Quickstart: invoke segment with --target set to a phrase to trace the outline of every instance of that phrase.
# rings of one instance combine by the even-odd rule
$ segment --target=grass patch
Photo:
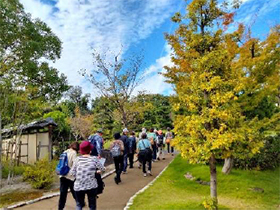
[[[0,194],[0,207],[8,206],[8,205],[22,201],[27,200],[31,200],[42,196],[43,194],[44,193],[39,191],[23,192],[17,191],[13,191],[13,192],[5,194]]]
[[[196,183],[195,181],[187,180],[184,176],[188,171],[194,176],[204,181],[210,181],[209,167],[205,165],[193,165],[186,163],[188,162],[179,156],[178,155],[168,168],[154,184],[143,193],[137,196],[133,204],[130,209],[204,209],[203,205],[201,204],[204,198],[209,196],[210,192],[209,186]],[[280,173],[279,169],[272,171],[257,171],[235,170],[234,169],[230,175],[225,175],[221,173],[222,166],[217,166],[218,193],[219,209],[275,209],[279,206],[280,192]],[[253,188],[256,187],[263,188],[265,192],[255,192],[248,189]]]

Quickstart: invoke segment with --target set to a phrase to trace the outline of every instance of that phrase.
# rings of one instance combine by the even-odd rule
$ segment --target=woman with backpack
[[[122,140],[121,139],[120,141],[121,137],[120,133],[116,133],[115,132],[114,137],[115,140],[111,143],[110,148],[111,153],[114,160],[116,176],[114,178],[116,184],[120,183],[121,182],[121,178],[120,178],[124,165],[124,155],[123,157],[124,151],[124,145]]]
[[[65,159],[66,162],[61,164],[59,174],[63,174],[62,171],[65,164],[68,169],[67,168],[68,173],[64,175],[60,175],[60,194],[58,208],[60,210],[64,209],[67,198],[68,190],[70,188],[71,193],[74,199],[76,200],[75,192],[73,188],[74,184],[74,180],[75,178],[69,174],[69,171],[72,167],[75,160],[77,156],[77,153],[79,149],[79,143],[77,142],[73,142],[66,151],[62,152],[65,153],[61,155],[61,156],[66,154],[67,156]],[[61,160],[63,161],[62,157]]]
[[[90,210],[96,210],[96,200],[98,184],[95,177],[95,173],[101,173],[101,171],[105,171],[105,167],[101,164],[97,156],[91,156],[90,154],[94,146],[88,141],[83,141],[80,145],[80,152],[81,156],[77,157],[71,170],[69,173],[75,177],[74,188],[76,195],[76,209],[81,210],[85,204],[85,194],[88,198],[88,205]]]
[[[161,129],[160,131],[159,129],[157,139],[158,151],[157,158],[159,161],[161,156],[162,160],[165,160],[164,153],[165,152],[164,149],[165,146],[164,141],[164,135]]]
[[[141,140],[140,139],[137,145],[138,155],[139,162],[140,161],[142,164],[143,170],[143,174],[145,178],[147,175],[146,168],[146,164],[148,161],[148,173],[151,177],[152,175],[151,171],[152,165],[152,157],[153,153],[151,144],[149,140],[147,138],[147,134],[143,132]]]

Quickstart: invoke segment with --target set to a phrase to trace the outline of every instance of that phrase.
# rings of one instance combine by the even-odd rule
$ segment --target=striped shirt
[[[79,191],[93,189],[98,187],[97,181],[95,177],[96,170],[100,170],[104,171],[105,167],[101,164],[98,158],[94,156],[80,156],[78,157],[77,157],[72,168],[70,172],[70,174],[74,176],[76,179],[74,183],[74,189],[75,191]]]

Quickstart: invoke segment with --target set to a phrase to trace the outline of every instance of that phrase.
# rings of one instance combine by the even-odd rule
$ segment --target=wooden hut
[[[7,159],[11,158],[15,159],[20,162],[31,164],[40,159],[47,157],[51,160],[52,158],[52,128],[58,126],[51,117],[46,119],[37,121],[24,125],[20,126],[17,128],[2,129],[3,142],[2,145],[2,150]]]

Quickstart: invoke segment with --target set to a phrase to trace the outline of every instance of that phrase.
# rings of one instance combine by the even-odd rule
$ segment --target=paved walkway
[[[118,185],[116,185],[113,179],[115,175],[112,175],[104,179],[105,185],[105,189],[103,193],[97,200],[97,210],[108,210],[110,209],[119,210],[123,209],[128,201],[134,194],[145,186],[155,178],[172,160],[173,156],[167,154],[165,160],[158,161],[152,164],[152,170],[153,176],[143,177],[142,170],[137,168],[138,162],[135,164],[133,169],[128,169],[128,174],[123,174],[121,178],[123,182]],[[16,209],[20,209],[37,210],[39,209],[44,210],[53,210],[57,209],[58,203],[58,197],[54,197],[49,199],[48,199],[29,205],[24,206]],[[65,210],[70,210],[75,209],[75,202],[70,194],[68,194],[67,204],[66,202]],[[88,209],[87,207],[84,209]]]

